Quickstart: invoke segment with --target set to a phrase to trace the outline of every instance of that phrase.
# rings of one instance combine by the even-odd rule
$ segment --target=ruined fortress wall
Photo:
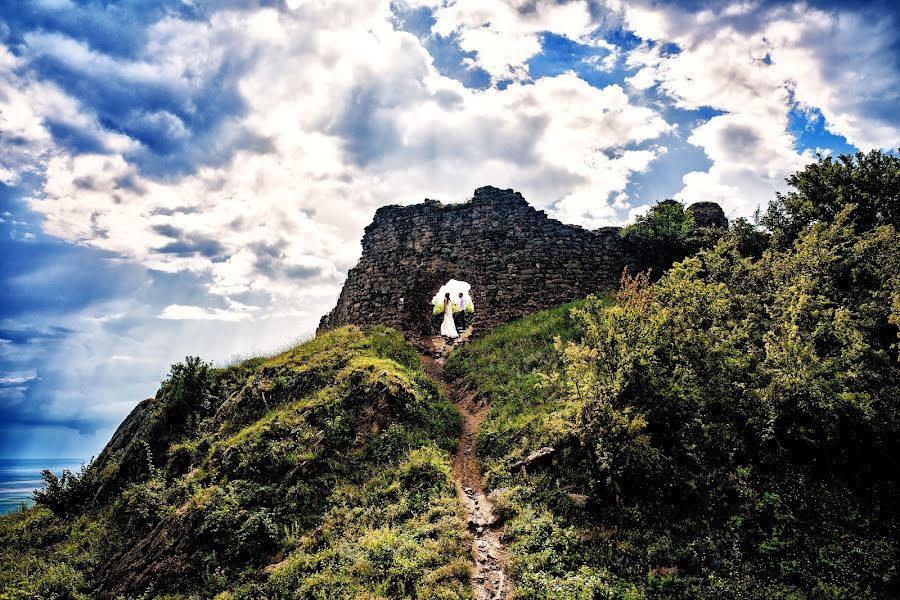
[[[387,206],[378,210],[362,239],[363,253],[356,267],[350,270],[336,307],[321,319],[320,330],[350,324],[365,326],[384,324],[415,335],[433,333],[430,299],[451,278],[471,283],[471,294],[476,310],[472,323],[481,332],[501,323],[597,292],[616,290],[624,264],[616,227],[592,231],[560,223],[530,206],[518,192],[487,187],[477,189],[471,202],[447,205],[431,200],[412,206]]]

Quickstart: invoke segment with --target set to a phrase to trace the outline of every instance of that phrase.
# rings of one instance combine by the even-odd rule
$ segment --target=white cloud
[[[553,208],[557,217],[591,226],[622,220],[628,206],[608,199],[624,189],[633,173],[645,171],[659,151],[633,148],[672,130],[654,109],[634,105],[619,85],[596,89],[572,73],[509,85],[504,89],[473,90],[439,74],[416,36],[392,28],[388,5],[299,4],[294,15],[263,9],[252,14],[217,12],[208,23],[190,23],[167,19],[151,27],[147,51],[132,62],[108,59],[58,35],[36,34],[37,52],[72,55],[66,58],[72,67],[128,80],[161,77],[171,86],[191,87],[231,56],[255,58],[242,69],[238,89],[247,109],[233,125],[270,141],[266,148],[237,150],[228,161],[179,178],[153,179],[123,154],[56,154],[47,161],[43,188],[30,205],[44,216],[43,229],[55,237],[100,248],[161,271],[188,270],[210,276],[209,292],[230,300],[247,293],[270,295],[270,310],[302,315],[308,324],[333,302],[345,271],[355,262],[362,230],[378,205],[421,201],[425,196],[456,200],[485,183],[520,189],[535,205]],[[515,16],[562,31],[588,31],[585,9],[538,4],[533,12]],[[182,137],[184,124],[173,114],[159,110],[133,114],[132,118]],[[166,318],[258,318],[260,313],[229,310],[199,312],[181,307],[162,314]]]
[[[432,29],[435,34],[446,36],[458,33],[460,48],[477,56],[468,63],[486,70],[493,82],[508,80],[521,81],[529,79],[527,61],[541,51],[540,34],[546,32],[557,34],[582,43],[593,43],[589,35],[596,27],[590,13],[588,3],[583,1],[561,3],[544,0],[459,0],[440,7],[435,13],[436,22]]]
[[[895,147],[900,141],[900,129],[893,118],[885,118],[884,107],[898,97],[898,78],[890,62],[880,59],[897,39],[897,30],[890,20],[842,11],[830,13],[799,3],[781,7],[759,6],[752,3],[733,3],[715,11],[690,12],[675,5],[645,5],[612,1],[607,4],[621,13],[625,26],[644,39],[657,41],[656,45],[643,44],[628,54],[627,65],[640,70],[626,81],[638,91],[657,85],[683,109],[710,107],[727,114],[716,116],[690,134],[689,142],[702,148],[714,164],[705,172],[693,171],[684,176],[684,187],[676,197],[688,200],[718,200],[733,214],[744,215],[772,199],[774,191],[785,189],[784,178],[814,159],[811,152],[798,152],[795,139],[788,131],[790,110],[821,110],[830,131],[843,136],[862,149]],[[678,53],[662,54],[663,42],[674,42],[681,49]],[[882,108],[868,105],[875,98]]]
[[[764,208],[777,192],[784,189],[784,177],[801,169],[815,158],[809,150],[799,154],[794,150],[792,136],[785,131],[786,121],[775,120],[776,126],[753,115],[727,114],[714,117],[693,131],[687,142],[703,148],[713,164],[707,172],[695,171],[687,173],[683,178],[685,186],[674,198],[688,202],[711,200],[720,203],[728,215],[749,216],[758,207]]]
[[[10,385],[28,383],[38,379],[37,372],[33,369],[29,371],[16,373],[7,373],[1,376],[0,377],[0,385],[6,386]]]
[[[0,135],[3,141],[0,145],[0,182],[11,186],[19,183],[25,174],[38,172],[42,163],[53,151],[52,137],[42,118],[33,108],[33,101],[45,96],[53,88],[28,81],[16,75],[15,69],[21,66],[22,61],[13,55],[6,47],[0,46],[0,88],[4,89],[0,97]]]
[[[44,231],[65,240],[100,248],[153,269],[171,272],[185,270],[209,276],[209,292],[233,303],[244,294],[269,295],[267,310],[306,315],[308,324],[333,301],[344,273],[356,260],[361,231],[379,205],[437,197],[452,201],[487,183],[519,189],[530,201],[566,221],[593,227],[624,221],[631,209],[627,187],[636,174],[646,173],[665,149],[652,142],[676,131],[656,110],[628,96],[656,85],[681,108],[713,107],[724,112],[689,133],[688,142],[702,148],[714,164],[706,171],[688,172],[679,199],[722,201],[727,210],[742,214],[769,200],[785,176],[811,158],[796,151],[786,123],[790,103],[819,94],[825,117],[849,131],[862,122],[841,116],[849,93],[830,79],[811,49],[824,32],[864,27],[865,23],[796,8],[777,9],[751,27],[735,20],[757,18],[750,4],[694,14],[668,7],[619,6],[624,24],[648,39],[677,42],[682,52],[663,55],[660,44],[644,44],[628,54],[627,64],[638,71],[628,81],[631,91],[614,84],[597,90],[571,72],[530,81],[525,70],[542,30],[601,47],[614,57],[615,49],[591,36],[597,27],[585,3],[460,2],[436,7],[435,34],[459,33],[462,46],[477,53],[476,63],[496,77],[518,80],[501,89],[473,90],[439,73],[417,37],[393,28],[388,4],[297,2],[292,14],[264,8],[250,13],[218,12],[206,23],[166,18],[149,28],[147,46],[131,60],[113,59],[57,33],[28,33],[28,56],[49,56],[88,76],[174,89],[188,112],[202,109],[199,92],[225,65],[240,64],[236,86],[246,110],[235,114],[219,134],[223,138],[251,130],[268,144],[236,150],[223,163],[199,168],[188,175],[161,179],[146,175],[129,156],[139,142],[105,130],[93,112],[51,85],[15,76],[20,59],[3,50],[0,73],[11,83],[6,115],[29,144],[9,161],[8,181],[26,171],[43,169],[45,183],[30,205],[44,217]],[[103,139],[107,152],[74,154],[53,146],[46,124],[50,118],[67,120]],[[148,127],[176,141],[188,136],[187,123],[168,109],[134,110],[127,118],[132,128]],[[260,311],[186,312],[181,308],[168,317],[259,319]],[[863,43],[866,56],[882,42]]]
[[[243,310],[207,309],[202,307],[172,304],[164,308],[158,318],[170,320],[203,320],[226,321],[240,321],[252,318],[251,312]]]

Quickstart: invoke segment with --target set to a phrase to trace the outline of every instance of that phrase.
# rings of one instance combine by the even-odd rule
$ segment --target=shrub
[[[211,389],[212,381],[210,364],[203,361],[198,357],[187,356],[182,363],[173,364],[169,374],[157,394],[158,406],[155,431],[166,441],[180,438],[183,434],[193,432],[201,418],[207,415],[211,408]]]
[[[646,214],[638,216],[634,223],[623,228],[620,233],[626,259],[632,270],[639,271],[650,271],[652,278],[657,279],[674,263],[696,252],[700,247],[699,229],[695,224],[693,214],[685,209],[682,204],[673,200],[664,200],[652,207]]]
[[[65,563],[52,564],[37,580],[35,586],[40,598],[47,600],[80,600],[86,597],[77,591],[82,584],[82,575]]]
[[[87,465],[82,465],[79,473],[73,473],[68,470],[63,470],[59,478],[51,470],[42,470],[42,478],[46,487],[34,491],[33,498],[37,504],[47,507],[58,516],[68,517],[80,513],[93,499],[98,483],[92,458]]]

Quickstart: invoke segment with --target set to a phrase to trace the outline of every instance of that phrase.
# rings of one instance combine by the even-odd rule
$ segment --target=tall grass
[[[261,363],[314,339],[317,335],[312,331],[308,331],[295,336],[288,341],[282,342],[268,348],[257,348],[242,352],[233,354],[224,360],[211,362],[216,369],[225,369],[239,365],[252,366],[256,363]]]
[[[579,331],[570,315],[573,308],[581,306],[582,302],[578,301],[531,315],[496,328],[488,334],[461,347],[449,357],[445,372],[448,378],[456,384],[475,391],[478,396],[490,402],[491,409],[479,432],[478,449],[483,456],[488,475],[502,464],[542,445],[552,443],[554,438],[561,434],[559,422],[567,408],[545,385],[547,374],[557,371],[561,364],[561,357],[553,343],[557,337],[565,341],[578,339]]]

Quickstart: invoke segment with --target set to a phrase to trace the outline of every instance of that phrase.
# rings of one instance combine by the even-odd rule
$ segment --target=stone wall
[[[697,202],[687,207],[687,210],[693,213],[696,225],[702,227],[728,227],[728,221],[721,206],[714,202]]]
[[[445,205],[431,199],[413,206],[387,206],[379,209],[362,239],[363,253],[356,267],[350,270],[336,307],[321,319],[320,330],[350,324],[365,326],[384,324],[413,335],[433,333],[430,300],[450,278],[469,282],[476,311],[472,320],[476,332],[484,332],[498,324],[598,292],[616,290],[624,265],[616,227],[591,231],[563,224],[530,206],[518,192],[482,186],[468,203]]]

